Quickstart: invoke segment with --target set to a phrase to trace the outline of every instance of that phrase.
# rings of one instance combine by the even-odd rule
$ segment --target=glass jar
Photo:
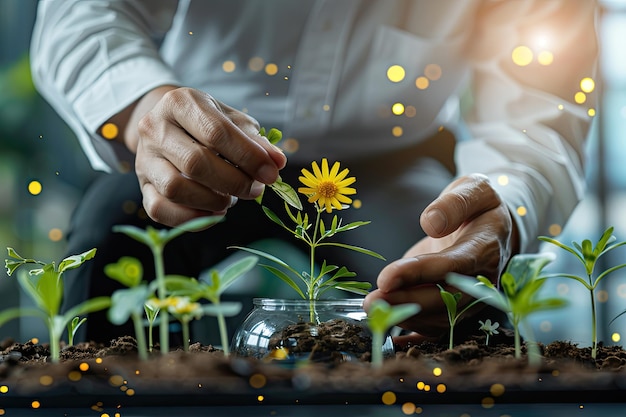
[[[236,355],[261,359],[267,361],[279,361],[286,364],[294,364],[300,361],[335,362],[369,360],[372,348],[372,337],[366,321],[367,316],[362,306],[363,298],[315,301],[257,298],[253,300],[254,307],[234,335],[231,350]],[[383,356],[390,356],[395,353],[391,337],[387,336],[383,345],[376,348],[383,350]]]

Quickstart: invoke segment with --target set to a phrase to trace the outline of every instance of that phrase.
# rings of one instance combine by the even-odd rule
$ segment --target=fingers
[[[487,211],[497,207],[501,204],[501,200],[495,191],[490,185],[487,177],[479,174],[473,174],[458,179],[449,185],[436,200],[425,209],[420,218],[421,227],[429,236],[436,237],[446,236],[456,230],[464,223]]]

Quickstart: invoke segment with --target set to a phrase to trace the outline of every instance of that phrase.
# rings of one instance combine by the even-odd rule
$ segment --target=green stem
[[[49,329],[50,329],[49,333],[50,341],[50,358],[53,363],[58,363],[60,359],[60,337],[61,335],[54,331],[54,322],[51,317],[49,320]]]
[[[150,353],[151,351],[152,353],[154,344],[153,343],[153,322],[151,321],[149,322],[148,331],[148,349]]]
[[[315,250],[317,243],[317,234],[321,217],[321,208],[316,205],[316,209],[317,213],[313,232],[313,236],[310,245],[310,279],[314,281],[315,267]],[[316,323],[315,305],[316,293],[314,286],[310,283],[307,287],[307,293],[309,301],[310,319],[310,323]]]
[[[519,326],[519,322],[515,322],[513,323],[514,329],[514,338],[515,358],[518,358],[517,359],[521,358],[521,340]]]
[[[132,318],[137,344],[138,354],[141,361],[148,359],[146,343],[144,329],[142,325],[142,316],[136,313],[132,313]]]
[[[218,325],[222,347],[225,357],[230,355],[229,343],[227,339],[227,330],[225,318],[221,312],[217,314]]]
[[[153,249],[155,268],[155,273],[157,284],[158,298],[163,301],[166,297],[165,276],[164,270],[163,255],[163,247],[154,245]],[[169,315],[167,309],[161,309],[161,319],[159,327],[160,329],[160,349],[162,354],[165,354],[169,352]]]
[[[188,352],[189,350],[190,338],[189,323],[189,319],[185,317],[184,316],[181,320],[182,331],[183,345],[183,351]]]
[[[377,368],[382,367],[383,362],[382,351],[384,332],[374,331],[372,333],[372,352],[371,361],[372,367]]]
[[[590,291],[591,302],[592,324],[592,348],[591,357],[596,360],[597,350],[597,338],[596,315],[596,306],[594,294],[594,290],[592,288]]]
[[[449,348],[450,350],[453,349],[454,330],[454,325],[455,324],[451,323],[449,335]]]

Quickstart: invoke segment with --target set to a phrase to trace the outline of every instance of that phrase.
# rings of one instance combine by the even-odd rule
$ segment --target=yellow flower
[[[312,163],[313,174],[306,169],[302,169],[303,176],[299,177],[300,182],[307,187],[299,187],[297,191],[307,196],[310,203],[318,203],[320,207],[325,207],[326,211],[330,213],[334,207],[338,210],[342,209],[342,203],[347,204],[352,203],[352,199],[346,196],[356,194],[356,189],[348,187],[356,181],[356,177],[350,177],[346,178],[349,172],[347,168],[340,172],[340,162],[335,162],[330,171],[327,159],[323,157],[321,165],[321,170],[316,161]]]

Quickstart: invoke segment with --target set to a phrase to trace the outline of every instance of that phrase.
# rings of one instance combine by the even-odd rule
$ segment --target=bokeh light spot
[[[392,106],[392,113],[395,115],[401,115],[404,113],[405,107],[402,103],[394,103]]]
[[[404,68],[402,66],[398,65],[391,65],[387,70],[387,78],[391,81],[395,83],[402,81],[405,77],[406,73]]]
[[[403,134],[403,128],[400,126],[394,126],[392,129],[392,135],[395,137],[401,137]]]
[[[578,104],[583,104],[586,100],[586,94],[583,92],[577,92],[574,96],[574,101]]]
[[[56,242],[60,241],[63,237],[63,232],[58,228],[52,228],[48,233],[48,237],[51,241]]]
[[[257,72],[263,70],[265,64],[264,60],[260,57],[252,57],[248,62],[248,68],[252,71]]]
[[[497,183],[502,186],[505,186],[509,184],[509,177],[506,175],[500,175],[497,179]]]
[[[7,393],[9,391],[9,387],[7,385],[4,385],[0,386],[0,393],[3,394]]]
[[[618,333],[616,332],[611,335],[611,340],[616,343],[620,341],[621,339],[621,335]]]
[[[440,66],[436,64],[427,64],[424,70],[424,75],[429,79],[433,81],[439,80],[441,78],[442,74],[442,70]]]
[[[515,48],[512,53],[511,57],[514,63],[519,66],[527,66],[532,62],[533,58],[533,52],[529,47],[521,45]]]
[[[589,108],[587,114],[588,112],[588,116],[593,117],[597,114],[596,113],[595,109],[591,108]]]
[[[549,51],[542,51],[538,54],[537,59],[540,65],[542,65],[547,66],[552,64],[554,60],[554,58],[553,54]]]
[[[570,286],[566,283],[561,283],[557,285],[556,289],[558,294],[562,296],[566,295],[568,294],[570,290]]]
[[[276,64],[272,63],[268,63],[265,67],[265,73],[268,75],[272,76],[277,74],[278,72],[278,67]]]
[[[409,105],[410,106],[406,106],[405,111],[405,116],[409,118],[411,118],[415,117],[417,113],[417,109],[413,106]]]
[[[236,65],[234,61],[228,60],[222,64],[222,68],[224,72],[231,73],[236,69]]]
[[[354,201],[353,199],[352,207],[356,209],[358,209],[362,207],[362,201],[359,199],[355,199]]]
[[[540,330],[545,333],[550,332],[552,329],[552,324],[550,321],[546,320],[545,320],[541,322],[539,326]]]
[[[33,402],[32,400],[31,406],[33,409],[37,409],[41,407],[41,403],[39,401],[35,400]]]
[[[495,397],[497,397],[503,395],[505,391],[505,387],[504,385],[499,383],[494,383],[490,388],[490,393]]]
[[[580,85],[581,90],[586,93],[591,93],[595,88],[595,82],[592,78],[588,77],[586,77],[581,80]]]
[[[382,394],[382,400],[383,404],[387,405],[391,405],[395,404],[396,400],[396,396],[395,392],[387,391]]]
[[[441,394],[446,392],[447,388],[445,384],[438,384],[436,388],[436,391]]]
[[[626,298],[626,284],[620,284],[617,288],[617,295],[621,298]]]
[[[526,207],[522,206],[519,206],[516,210],[517,214],[520,216],[525,216],[527,214],[527,210]]]
[[[608,291],[604,290],[599,290],[596,297],[599,302],[603,303],[607,302],[609,298],[609,294]]]
[[[28,192],[33,195],[39,195],[42,191],[42,185],[39,181],[33,180],[28,185]]]
[[[79,381],[82,377],[81,373],[77,371],[70,371],[67,376],[67,378],[71,381],[75,382]]]
[[[414,403],[409,402],[402,404],[402,412],[406,415],[410,415],[415,413],[416,409],[416,407]]]
[[[562,233],[562,226],[558,224],[551,224],[548,230],[550,235],[552,236],[556,236]]]
[[[481,404],[483,408],[487,408],[488,409],[494,407],[495,403],[495,400],[491,397],[486,397],[481,400]]]
[[[39,379],[39,383],[44,386],[48,386],[52,385],[53,381],[53,378],[49,375],[42,375]]]
[[[415,84],[418,89],[423,90],[427,89],[429,86],[430,82],[428,78],[424,76],[421,76],[416,79]]]
[[[101,134],[105,139],[109,140],[113,140],[117,137],[119,133],[119,129],[118,126],[113,123],[107,123],[103,125],[101,130]]]
[[[256,373],[258,374],[253,374],[249,379],[249,383],[251,387],[258,389],[263,387],[266,383],[266,378],[264,375],[260,374]]]

